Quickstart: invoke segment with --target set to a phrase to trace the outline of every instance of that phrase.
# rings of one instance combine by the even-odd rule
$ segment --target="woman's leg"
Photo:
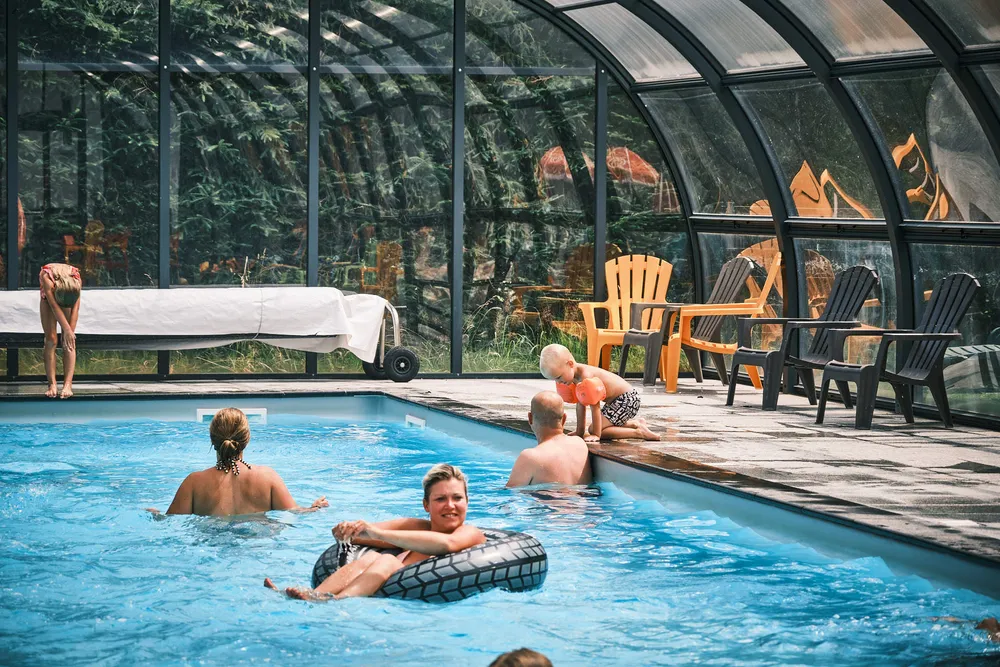
[[[44,344],[43,355],[45,371],[48,386],[45,396],[54,399],[58,393],[55,368],[56,362],[56,349],[58,341],[57,330],[57,320],[46,300],[40,298],[40,314],[44,337]]]
[[[405,566],[397,557],[387,554],[381,554],[376,560],[337,595],[335,599],[341,599],[349,597],[366,597],[375,593],[392,574]]]
[[[64,376],[62,393],[60,391],[60,398],[68,398],[73,396],[72,386],[72,382],[75,369],[76,350],[75,345],[72,350],[64,348],[63,353],[63,358]],[[70,325],[71,329],[75,332],[79,314],[79,302],[72,308],[64,308],[63,310]]]
[[[340,568],[321,583],[314,591],[318,593],[325,593],[333,595],[337,595],[355,579],[376,561],[382,555],[376,551],[369,551],[357,560],[347,564]]]

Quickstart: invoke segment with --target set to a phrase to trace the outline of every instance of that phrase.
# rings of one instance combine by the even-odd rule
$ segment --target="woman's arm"
[[[193,474],[187,476],[178,489],[172,502],[166,512],[167,515],[176,514],[193,514],[193,489],[194,485]]]
[[[296,502],[292,497],[281,477],[271,469],[272,478],[271,491],[271,510],[285,510],[303,512],[311,512],[330,506],[324,495],[313,502],[309,508],[298,506]]]
[[[586,435],[586,406],[581,403],[576,403],[576,429],[573,434],[582,437]]]
[[[368,524],[363,521],[347,521],[339,524],[332,529],[333,536],[341,542],[349,538],[352,543],[362,546],[385,549],[397,548],[395,544],[383,540],[361,537],[360,533]],[[413,518],[400,518],[371,524],[381,529],[396,530],[430,530],[430,520]]]
[[[363,537],[385,541],[397,547],[429,555],[442,555],[459,551],[485,542],[485,537],[479,529],[467,524],[460,527],[450,534],[424,530],[397,530],[383,529],[368,524],[362,533]]]

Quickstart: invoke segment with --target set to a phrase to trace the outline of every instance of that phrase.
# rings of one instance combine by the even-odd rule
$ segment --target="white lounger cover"
[[[376,295],[345,295],[338,289],[326,287],[249,287],[245,288],[103,289],[83,290],[77,334],[144,337],[179,336],[191,337],[192,341],[175,341],[146,349],[191,349],[218,346],[262,336],[272,337],[264,342],[282,347],[315,352],[329,352],[344,347],[364,361],[373,362],[387,301]],[[42,334],[39,312],[40,295],[36,289],[10,292],[0,291],[0,334]],[[231,339],[194,340],[201,336],[223,336],[233,334]],[[142,340],[138,337],[129,349],[143,349]],[[275,336],[312,337],[304,338],[273,339]]]

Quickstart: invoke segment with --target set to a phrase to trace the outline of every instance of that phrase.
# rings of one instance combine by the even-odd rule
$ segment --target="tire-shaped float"
[[[403,599],[417,599],[429,602],[448,602],[455,601],[495,588],[516,592],[530,590],[541,586],[547,574],[547,554],[537,539],[523,533],[503,530],[483,529],[487,542],[456,553],[432,557],[401,569],[393,574],[373,596]],[[366,553],[369,549],[353,547],[342,550],[340,543],[334,543],[316,561],[312,575],[312,582],[314,589],[340,567]],[[377,550],[392,554],[394,550]]]

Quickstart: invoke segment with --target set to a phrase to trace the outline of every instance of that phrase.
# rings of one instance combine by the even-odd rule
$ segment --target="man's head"
[[[541,374],[547,379],[554,380],[558,382],[569,383],[573,382],[575,371],[575,360],[569,349],[562,345],[556,344],[549,344],[541,352],[539,365]]]
[[[538,393],[533,397],[528,417],[529,424],[537,437],[555,431],[562,432],[566,419],[564,408],[564,401],[560,395],[552,391],[543,391]]]

